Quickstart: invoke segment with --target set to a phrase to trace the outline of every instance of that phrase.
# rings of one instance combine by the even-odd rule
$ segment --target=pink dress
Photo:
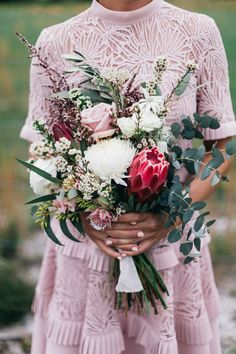
[[[32,354],[221,354],[217,321],[219,312],[218,295],[214,280],[211,261],[208,249],[209,235],[205,238],[205,244],[202,257],[198,262],[184,266],[176,245],[170,245],[166,242],[158,243],[148,252],[157,269],[161,271],[171,295],[166,299],[169,306],[167,310],[160,308],[159,315],[139,316],[131,312],[126,319],[123,313],[117,313],[114,309],[114,284],[110,284],[108,272],[110,259],[87,237],[80,245],[64,239],[55,221],[54,230],[63,241],[66,247],[59,247],[48,240],[34,300],[35,325],[33,336]],[[167,120],[168,124],[178,120],[183,113],[192,116],[193,112],[205,113],[220,118],[221,128],[215,131],[204,129],[205,140],[215,140],[235,135],[236,127],[229,90],[227,62],[221,37],[218,28],[212,19],[205,15],[190,12],[176,7],[161,0],[155,0],[140,9],[129,12],[119,12],[108,10],[94,0],[90,8],[84,12],[64,22],[43,30],[37,42],[53,67],[63,71],[67,65],[60,55],[76,50],[80,51],[100,68],[126,68],[131,74],[138,73],[137,81],[151,79],[153,65],[158,56],[163,55],[167,57],[170,63],[162,87],[163,93],[168,92],[184,71],[186,62],[193,59],[199,64],[199,70],[191,80],[188,93],[175,103]],[[35,118],[48,117],[48,107],[45,98],[49,92],[45,86],[48,82],[46,76],[38,67],[31,66],[31,86],[28,117],[21,133],[21,137],[34,142],[38,137],[32,129],[32,123]],[[189,147],[189,141],[184,141],[180,144],[184,147]],[[196,86],[208,82],[196,92]],[[182,179],[187,178],[184,170],[181,175]],[[70,79],[76,81],[76,77]]]

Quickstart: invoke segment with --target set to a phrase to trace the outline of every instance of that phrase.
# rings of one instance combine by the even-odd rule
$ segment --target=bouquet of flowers
[[[184,93],[192,75],[198,68],[194,62],[187,63],[185,72],[168,95],[163,96],[159,87],[168,66],[168,60],[163,57],[157,59],[153,69],[153,80],[135,85],[136,76],[130,77],[126,71],[114,69],[101,71],[89,62],[82,54],[77,52],[63,57],[75,65],[67,71],[74,75],[78,72],[83,74],[84,80],[77,86],[69,87],[66,77],[48,66],[46,58],[42,58],[40,51],[28,43],[24,37],[18,35],[30,51],[30,56],[38,58],[38,64],[47,72],[52,84],[52,94],[47,98],[51,107],[51,119],[47,122],[40,120],[34,121],[34,127],[40,136],[39,141],[32,143],[30,149],[31,157],[29,161],[17,160],[30,170],[30,184],[37,197],[26,204],[35,204],[32,210],[35,217],[50,238],[59,245],[63,246],[53,231],[50,224],[52,216],[56,217],[65,236],[78,243],[78,237],[69,231],[68,222],[72,223],[80,234],[84,234],[80,214],[85,211],[93,229],[104,230],[123,213],[132,212],[152,212],[166,215],[167,238],[170,243],[180,241],[180,251],[185,257],[186,264],[200,257],[202,239],[214,221],[204,221],[209,212],[199,212],[206,207],[205,201],[193,202],[188,193],[188,186],[184,189],[176,173],[184,166],[192,176],[205,179],[211,175],[211,184],[215,185],[221,180],[228,180],[218,172],[219,166],[236,152],[235,142],[229,142],[223,152],[213,145],[210,161],[204,165],[203,160],[206,152],[204,144],[183,151],[178,144],[180,139],[203,141],[202,130],[206,128],[218,129],[220,125],[217,119],[206,115],[201,116],[196,113],[191,117],[183,115],[180,121],[168,126],[165,119],[171,108],[172,102]],[[166,309],[163,294],[168,291],[161,277],[146,254],[114,261],[113,274],[116,283],[117,297],[116,308],[136,306],[140,309],[146,309],[151,305],[157,314],[157,298]],[[183,238],[183,232],[188,228],[187,238]],[[194,217],[194,222],[190,228],[189,223]]]

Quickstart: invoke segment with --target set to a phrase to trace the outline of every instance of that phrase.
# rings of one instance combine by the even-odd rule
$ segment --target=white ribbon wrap
[[[117,293],[118,292],[122,292],[129,293],[139,292],[143,290],[143,287],[140,279],[134,262],[132,257],[127,257],[120,261],[120,274],[116,288]]]

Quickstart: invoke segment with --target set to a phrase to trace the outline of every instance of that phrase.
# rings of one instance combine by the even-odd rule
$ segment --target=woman
[[[208,247],[209,235],[204,239],[203,255],[199,262],[185,266],[175,246],[169,245],[165,239],[167,232],[163,225],[164,219],[150,213],[140,214],[130,213],[122,216],[109,230],[101,232],[93,230],[83,216],[84,227],[88,236],[82,244],[75,244],[67,240],[65,247],[57,247],[49,241],[45,253],[33,307],[35,314],[32,354],[221,354],[217,319],[219,314],[218,299]],[[236,132],[236,127],[229,90],[229,84],[226,57],[220,34],[213,20],[207,16],[189,12],[171,5],[161,0],[94,0],[88,10],[63,23],[53,26],[42,31],[37,43],[52,66],[62,71],[67,67],[60,55],[77,50],[81,52],[101,69],[109,67],[127,69],[131,74],[138,73],[137,82],[150,79],[155,61],[162,54],[169,60],[169,68],[162,83],[162,92],[167,93],[183,72],[188,61],[193,60],[198,64],[199,70],[191,80],[187,93],[174,104],[167,120],[167,125],[179,119],[182,113],[191,116],[195,112],[218,117],[222,126],[216,131],[204,130],[205,145],[209,150],[215,141],[220,149],[224,149],[225,144]],[[160,311],[159,315],[139,316],[130,312],[127,319],[122,312],[118,313],[114,310],[114,285],[109,282],[109,262],[112,257],[121,257],[116,248],[122,249],[122,256],[148,252],[157,269],[161,271],[169,290],[168,310],[163,310],[159,305]],[[29,113],[26,123],[21,132],[21,137],[33,142],[38,138],[31,128],[33,120],[40,117],[48,118],[48,104],[45,100],[50,91],[46,86],[48,82],[46,75],[36,66],[31,66],[31,87]],[[205,200],[215,190],[210,186],[209,179],[202,181],[196,178],[191,184],[190,194],[194,201]],[[223,175],[227,172],[230,162],[225,162],[219,170]],[[181,171],[181,177],[183,184],[187,177],[187,172]],[[55,222],[54,230],[60,237],[60,230]],[[182,141],[181,145],[186,149],[189,145],[188,141]],[[205,158],[206,163],[210,158],[209,153]]]

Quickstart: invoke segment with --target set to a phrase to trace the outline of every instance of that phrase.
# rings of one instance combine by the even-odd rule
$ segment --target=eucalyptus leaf
[[[201,238],[196,237],[195,239],[194,237],[194,246],[196,247],[197,251],[199,251],[200,253],[201,247]]]
[[[207,229],[208,228],[212,226],[214,223],[215,225],[216,220],[210,220],[212,221],[208,221],[206,224]]]
[[[79,221],[72,219],[70,219],[70,220],[74,227],[78,230],[80,234],[85,235],[85,234],[82,222],[80,217],[78,213],[77,217],[79,220]]]
[[[170,230],[170,234],[169,232],[167,239],[168,237],[168,242],[170,243],[174,243],[180,240],[182,236],[182,234],[179,229],[175,229],[171,231]]]
[[[131,210],[133,211],[134,210],[135,202],[135,198],[133,194],[131,194],[128,200],[128,204],[129,204]]]
[[[186,265],[190,263],[194,260],[194,257],[189,256],[185,258],[187,259],[184,260],[184,264]]]
[[[205,166],[202,172],[200,178],[202,179],[200,180],[204,180],[206,179],[210,176],[211,172],[211,170],[209,166]]]
[[[191,208],[196,211],[199,210],[200,210],[206,207],[207,203],[206,205],[206,202],[202,201],[199,201],[195,202],[191,204]]]
[[[201,229],[204,223],[204,218],[205,217],[199,216],[196,220],[194,224],[194,230],[197,232]]]
[[[182,221],[183,219],[184,224],[188,223],[191,219],[194,213],[194,210],[192,209],[187,209],[183,215]]]
[[[235,154],[236,152],[236,141],[230,141],[226,144],[225,148],[226,146],[226,151],[227,155],[230,155],[231,156]]]
[[[180,246],[180,252],[185,256],[187,256],[191,251],[193,247],[193,242],[191,241],[187,241],[189,242],[182,243]]]
[[[217,185],[221,180],[217,173],[216,173],[212,176],[211,181],[211,186],[213,187]]]
[[[171,132],[175,138],[179,138],[177,137],[179,136],[181,131],[181,127],[179,123],[175,122],[172,124],[171,125]]]
[[[177,96],[181,96],[185,90],[186,90],[188,85],[190,81],[191,75],[191,73],[187,73],[185,77],[182,82],[178,85],[174,92]]]

